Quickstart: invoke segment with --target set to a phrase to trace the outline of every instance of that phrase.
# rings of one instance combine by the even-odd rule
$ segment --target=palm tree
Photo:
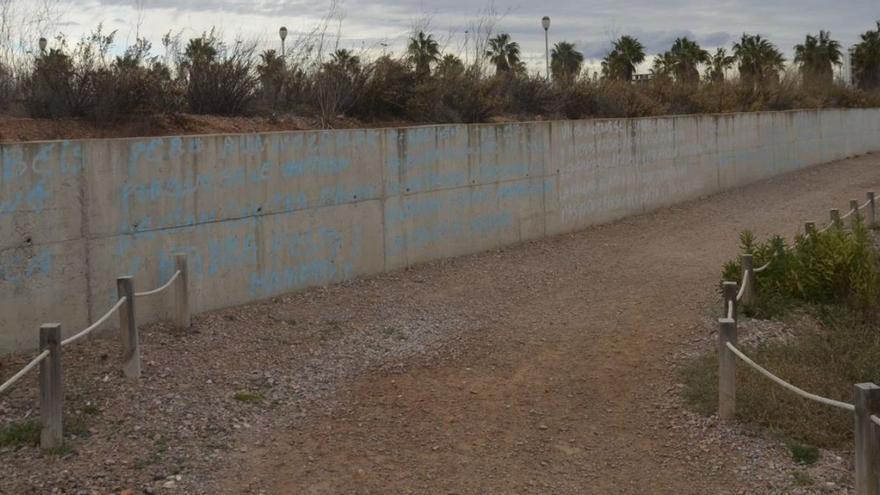
[[[522,64],[520,57],[520,48],[517,42],[512,41],[510,35],[506,33],[502,33],[488,40],[489,47],[485,53],[491,63],[495,64],[496,70],[496,75],[507,73],[517,70]]]
[[[566,41],[562,41],[555,44],[551,52],[551,70],[554,80],[564,83],[571,83],[580,72],[584,57],[582,53],[577,51],[574,44]]]
[[[667,51],[667,52],[658,55],[654,58],[650,72],[655,80],[669,80],[674,73],[675,67],[675,60],[671,53]]]
[[[716,52],[711,56],[708,64],[709,66],[706,72],[706,79],[714,83],[720,83],[725,81],[725,72],[732,67],[736,60],[734,56],[728,55],[724,48],[717,48]]]
[[[829,32],[820,30],[819,35],[815,36],[808,34],[803,44],[799,44],[794,47],[795,54],[794,62],[799,64],[804,83],[813,86],[829,87],[833,81],[833,66],[841,64],[842,54],[840,43],[831,39]]]
[[[603,59],[602,66],[603,73],[606,77],[610,77],[626,81],[631,81],[635,72],[637,65],[645,60],[644,46],[635,38],[627,35],[624,35],[614,42],[611,52]]]
[[[709,63],[710,59],[709,53],[705,50],[701,48],[697,42],[690,40],[686,37],[682,37],[675,40],[669,52],[668,52],[673,62],[673,72],[677,81],[681,83],[690,84],[696,84],[699,80],[699,72],[697,66],[701,64]]]
[[[360,72],[361,68],[360,61],[360,57],[353,54],[350,50],[344,49],[338,49],[333,53],[331,55],[331,61],[327,64],[334,68],[338,69],[347,74],[356,74]]]
[[[772,43],[758,35],[743,34],[740,41],[734,44],[733,52],[739,64],[738,68],[740,75],[744,81],[756,88],[762,87],[769,83],[777,82],[779,78],[779,72],[784,69],[785,59],[782,54]]]
[[[869,30],[861,35],[861,42],[855,45],[852,54],[852,63],[853,71],[857,85],[861,88],[867,90],[880,88],[880,21],[877,21],[877,29],[873,31]]]
[[[464,64],[460,58],[452,54],[446,54],[438,63],[435,70],[437,76],[447,79],[454,78],[464,74],[466,69]]]
[[[210,63],[214,61],[218,54],[218,47],[219,43],[212,30],[211,34],[205,33],[200,37],[190,39],[184,52],[184,56],[187,62],[193,65],[204,63]]]
[[[431,71],[431,65],[440,60],[440,50],[438,42],[430,34],[426,35],[423,31],[419,31],[415,36],[410,38],[410,42],[407,49],[407,59],[415,68],[416,73],[418,77],[423,78],[429,76]]]

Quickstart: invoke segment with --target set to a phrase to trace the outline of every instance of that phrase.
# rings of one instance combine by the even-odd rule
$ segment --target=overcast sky
[[[541,67],[543,62],[543,31],[539,23],[543,15],[551,16],[550,43],[562,40],[572,41],[589,59],[599,59],[607,52],[610,40],[622,34],[631,34],[640,39],[649,55],[666,50],[676,37],[689,36],[708,48],[729,45],[744,32],[760,33],[775,43],[790,57],[793,45],[802,41],[806,33],[826,29],[846,47],[854,43],[860,33],[875,26],[874,21],[880,18],[880,0],[616,0],[497,0],[492,4],[471,0],[338,0],[336,10],[342,14],[340,45],[347,48],[402,49],[406,37],[413,28],[428,22],[431,30],[449,51],[460,51],[465,41],[465,30],[488,10],[495,10],[496,31],[508,32],[519,42],[532,70]],[[61,2],[62,21],[57,28],[69,36],[78,37],[102,21],[107,29],[117,30],[120,46],[133,37],[137,29],[154,43],[154,52],[161,50],[160,37],[166,31],[183,29],[188,37],[215,26],[227,37],[260,38],[265,45],[278,45],[277,28],[285,24],[292,33],[309,30],[326,16],[332,5],[328,0],[53,0]]]

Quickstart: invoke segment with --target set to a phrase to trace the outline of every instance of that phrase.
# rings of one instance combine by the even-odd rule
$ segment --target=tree
[[[708,52],[700,47],[697,42],[690,40],[686,37],[682,37],[675,40],[669,52],[672,62],[672,70],[677,82],[688,84],[697,84],[699,80],[699,72],[697,68],[699,64],[705,64],[710,62],[710,56]]]
[[[512,41],[510,35],[506,33],[502,33],[488,40],[489,47],[485,53],[491,63],[495,64],[496,70],[496,75],[505,74],[512,72],[517,72],[523,65],[520,58],[520,48],[517,42]]]
[[[464,64],[460,58],[452,54],[446,54],[438,63],[435,70],[437,76],[444,79],[454,79],[464,74],[466,69]]]
[[[603,74],[607,77],[623,80],[628,82],[632,80],[637,65],[645,60],[644,46],[635,38],[627,35],[624,35],[614,42],[612,49],[603,60],[602,65]]]
[[[738,70],[743,81],[757,89],[765,86],[770,83],[779,82],[779,72],[784,69],[785,59],[782,54],[772,43],[758,35],[752,35],[743,33],[740,41],[734,44],[733,52],[738,62]]]
[[[717,48],[716,52],[712,55],[711,55],[706,72],[706,79],[714,83],[719,83],[724,82],[726,71],[732,67],[736,60],[734,56],[728,55],[726,50],[723,48]]]
[[[667,52],[658,55],[654,58],[650,72],[655,80],[670,80],[674,73],[675,67],[675,60],[671,53],[667,51]]]
[[[331,61],[327,63],[328,67],[333,69],[340,70],[342,73],[354,76],[360,73],[361,69],[360,57],[354,55],[350,50],[344,49],[338,49],[333,53],[331,55]]]
[[[571,83],[580,72],[584,57],[582,53],[577,51],[573,43],[563,41],[555,44],[551,52],[551,70],[554,80],[563,83]]]
[[[431,71],[431,65],[440,60],[440,50],[438,42],[430,34],[426,35],[423,31],[419,31],[415,36],[410,38],[410,42],[407,49],[407,59],[415,68],[416,75],[421,78],[425,78],[429,76]]]
[[[867,31],[860,36],[861,41],[855,45],[852,54],[852,64],[854,76],[858,87],[865,90],[880,89],[880,21],[877,21],[877,29]]]
[[[829,87],[833,81],[833,66],[841,64],[842,54],[840,43],[831,39],[829,32],[820,30],[818,36],[807,35],[803,44],[799,44],[794,47],[794,62],[798,64],[805,84],[816,87]]]

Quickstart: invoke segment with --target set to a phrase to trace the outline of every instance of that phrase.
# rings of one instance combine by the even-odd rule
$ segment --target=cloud
[[[708,49],[729,45],[744,32],[761,33],[790,55],[793,45],[802,41],[806,33],[827,29],[846,47],[856,41],[859,33],[872,28],[874,18],[880,17],[875,0],[847,0],[845,6],[824,0],[690,0],[592,0],[588,3],[572,0],[548,0],[525,3],[520,0],[494,0],[493,9],[485,1],[453,0],[429,3],[424,0],[339,0],[336,4],[343,15],[340,44],[354,46],[376,46],[385,40],[398,51],[404,47],[406,34],[418,20],[428,20],[433,34],[452,50],[463,48],[466,28],[490,10],[498,31],[509,32],[520,44],[525,58],[539,64],[544,55],[544,34],[539,22],[543,15],[551,16],[550,45],[561,40],[574,41],[588,59],[598,59],[606,54],[612,40],[622,34],[633,34],[645,45],[647,54],[660,53],[668,49],[676,37],[685,36],[695,40]],[[282,23],[292,31],[309,31],[332,9],[330,0],[62,0],[71,14],[65,16],[85,30],[103,18],[134,23],[138,14],[137,5],[141,5],[144,31],[157,38],[170,29],[187,29],[187,33],[197,33],[215,26],[230,36],[260,37],[270,44],[277,43],[276,30]]]

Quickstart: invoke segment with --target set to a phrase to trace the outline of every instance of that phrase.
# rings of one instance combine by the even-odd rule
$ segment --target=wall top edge
[[[47,140],[15,141],[7,141],[0,139],[0,147],[28,144],[68,143],[73,142],[86,143],[127,142],[173,138],[213,138],[251,136],[259,135],[263,136],[278,135],[338,132],[347,131],[351,132],[366,131],[397,131],[415,129],[456,127],[461,126],[477,128],[540,124],[560,124],[585,122],[634,121],[665,120],[697,117],[702,118],[730,118],[743,115],[763,115],[809,113],[824,113],[829,111],[854,110],[880,110],[880,107],[855,108],[839,107],[828,107],[767,111],[752,111],[713,113],[668,114],[655,116],[603,118],[535,120],[515,121],[491,123],[459,123],[425,124],[405,126],[370,127],[267,131],[231,133],[183,134],[167,134],[112,138],[78,138]]]

